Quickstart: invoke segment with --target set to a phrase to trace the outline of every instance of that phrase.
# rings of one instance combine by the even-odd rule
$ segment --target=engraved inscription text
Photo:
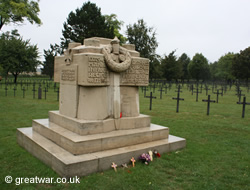
[[[148,85],[149,75],[149,61],[145,59],[132,59],[132,61],[131,65],[128,70],[122,73],[121,76],[121,84],[132,84],[141,86]]]
[[[76,74],[74,69],[64,69],[66,70],[62,70],[61,79],[61,80],[66,81],[75,81],[76,79]]]
[[[91,56],[89,57],[88,58],[88,77],[87,81],[90,83],[95,83],[99,84],[102,83],[106,83],[108,80],[108,71],[105,64],[104,59],[103,57],[97,57]]]

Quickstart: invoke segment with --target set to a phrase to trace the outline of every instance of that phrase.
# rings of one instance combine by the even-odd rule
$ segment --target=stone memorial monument
[[[93,37],[84,40],[84,45],[77,43],[70,43],[67,51],[65,51],[64,55],[55,57],[55,73],[54,78],[55,82],[60,82],[60,90],[59,111],[49,111],[49,119],[43,119],[33,120],[33,126],[29,128],[21,128],[17,129],[17,139],[18,143],[39,159],[48,165],[60,175],[66,177],[87,175],[91,173],[105,170],[110,168],[112,161],[119,165],[125,163],[129,163],[132,157],[137,158],[144,152],[151,150],[156,150],[161,153],[172,151],[185,147],[186,143],[185,139],[169,135],[169,130],[167,127],[151,124],[150,116],[140,114],[139,107],[139,86],[148,86],[149,76],[149,59],[139,57],[139,52],[135,51],[135,46],[130,44],[120,46],[118,38],[110,39]]]

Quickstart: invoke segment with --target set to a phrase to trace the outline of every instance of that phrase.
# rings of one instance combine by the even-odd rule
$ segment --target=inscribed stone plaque
[[[132,60],[131,67],[130,65],[129,69],[124,72],[121,73],[121,85],[138,86],[146,86],[148,85],[149,77],[149,60],[144,58],[137,58],[133,57]]]
[[[78,54],[74,56],[75,61],[78,65],[78,84],[84,86],[105,86],[109,85],[109,72],[104,61],[104,59],[103,55],[99,54]]]
[[[67,66],[62,66],[61,69],[61,76],[60,80],[61,84],[69,84],[76,85],[77,83],[77,65],[71,65]]]
[[[60,105],[59,103],[60,114],[66,115],[66,116],[75,118],[77,113],[78,99],[78,90],[79,88],[77,84],[77,71],[78,65],[72,65],[65,65],[61,66],[60,86]]]

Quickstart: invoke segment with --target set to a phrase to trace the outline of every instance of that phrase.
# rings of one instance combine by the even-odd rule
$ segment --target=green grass
[[[210,116],[206,116],[206,109],[207,103],[200,101],[207,98],[204,91],[199,96],[199,101],[195,102],[195,95],[192,96],[185,86],[180,96],[186,100],[180,102],[180,108],[179,113],[176,113],[176,100],[171,99],[177,95],[174,88],[160,99],[158,90],[154,94],[158,98],[153,100],[153,109],[149,112],[149,98],[143,98],[143,94],[140,89],[140,112],[152,116],[152,123],[158,124],[169,127],[171,134],[185,138],[187,141],[187,147],[182,150],[166,154],[163,154],[161,158],[155,160],[147,166],[137,161],[135,168],[130,167],[127,169],[119,168],[116,174],[112,169],[101,173],[93,174],[85,177],[81,177],[80,184],[23,184],[16,187],[15,183],[7,184],[4,181],[5,176],[9,175],[14,178],[21,177],[59,177],[52,169],[34,157],[16,143],[16,129],[22,127],[30,127],[32,124],[32,119],[47,118],[49,110],[58,110],[58,103],[55,92],[51,88],[47,95],[47,100],[41,100],[33,99],[31,88],[26,92],[26,97],[22,98],[22,91],[18,90],[16,97],[13,97],[13,90],[9,90],[7,98],[5,95],[4,86],[0,90],[0,161],[1,165],[0,170],[0,189],[144,189],[225,189],[250,189],[250,106],[246,106],[246,112],[244,120],[241,117],[242,106],[235,103],[239,100],[235,95],[234,87],[222,97],[219,97],[219,103],[211,103]],[[247,101],[250,102],[250,93],[243,89],[247,97]],[[211,99],[215,100],[216,96],[210,92]]]

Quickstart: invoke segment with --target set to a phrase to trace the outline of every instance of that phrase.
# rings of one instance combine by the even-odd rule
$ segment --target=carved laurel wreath
[[[131,63],[131,56],[129,52],[124,48],[123,47],[119,47],[119,59],[124,62],[119,63],[115,62],[112,58],[112,53],[111,55],[112,49],[112,45],[106,45],[102,50],[102,52],[104,55],[105,60],[106,64],[109,68],[110,69],[115,72],[122,72],[126,70],[130,67]]]

